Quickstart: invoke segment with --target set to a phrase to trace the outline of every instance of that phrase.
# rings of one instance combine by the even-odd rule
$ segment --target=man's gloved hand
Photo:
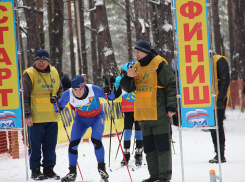
[[[111,92],[108,85],[102,87],[104,93],[108,95],[111,93]]]
[[[56,104],[58,100],[58,96],[52,96],[50,97],[50,101],[52,104]]]
[[[225,107],[224,101],[220,99],[217,100],[217,105],[218,109],[224,109]]]

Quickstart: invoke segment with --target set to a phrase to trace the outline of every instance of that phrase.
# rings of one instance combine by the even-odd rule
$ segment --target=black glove
[[[104,93],[108,95],[111,93],[111,92],[108,85],[102,87]]]
[[[52,96],[50,97],[50,101],[52,104],[56,104],[58,100],[58,96]]]
[[[225,108],[225,104],[223,100],[219,99],[217,101],[217,105],[218,109],[224,109]]]

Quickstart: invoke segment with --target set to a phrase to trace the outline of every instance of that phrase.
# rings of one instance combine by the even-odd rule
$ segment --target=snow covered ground
[[[214,157],[213,146],[209,132],[204,132],[199,129],[184,129],[182,132],[182,140],[184,168],[184,182],[210,182],[209,170],[213,169],[216,171],[216,175],[219,175],[219,164],[209,164],[208,160]],[[221,165],[223,182],[245,182],[245,113],[240,114],[240,110],[234,110],[228,109],[226,112],[227,119],[224,121],[226,138],[226,148],[225,155],[228,162]],[[109,165],[109,138],[103,138],[103,142],[105,149],[105,160],[108,174],[110,175],[109,182],[129,182],[131,181],[126,167],[109,173],[109,168],[113,169],[119,167],[122,156],[121,149],[119,152],[116,161],[114,160],[118,146],[118,140],[116,136],[112,138],[111,151],[110,168]],[[78,162],[80,166],[84,180],[92,180],[97,182],[101,179],[97,170],[97,163],[94,155],[92,142],[89,143],[81,143],[79,146],[79,158]],[[0,182],[22,182],[26,181],[25,158],[19,159],[0,161]],[[182,173],[180,151],[179,132],[177,127],[173,126],[173,132],[174,150],[172,147],[173,165],[173,173],[171,182],[182,182]],[[57,164],[54,169],[56,173],[62,177],[68,173],[68,157],[67,152],[68,148],[68,144],[62,144],[57,147]],[[147,169],[147,165],[144,165],[136,171],[132,171],[133,164],[132,162],[129,166],[131,176],[133,182],[140,182],[144,179],[148,178],[149,174]],[[34,181],[30,179],[31,173],[28,169],[29,181]],[[78,173],[77,181],[81,180],[80,174]],[[56,180],[44,180],[47,182],[53,182]],[[146,164],[145,157],[142,163]],[[131,155],[131,159],[133,159],[133,155]]]

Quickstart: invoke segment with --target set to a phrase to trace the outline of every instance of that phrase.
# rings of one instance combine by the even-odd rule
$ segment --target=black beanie
[[[141,41],[137,43],[135,47],[135,49],[136,49],[147,54],[150,54],[151,52],[151,46],[148,42],[144,41]]]
[[[49,58],[49,54],[46,50],[42,49],[40,50],[39,50],[36,52],[34,60],[41,59],[47,60],[50,61]]]

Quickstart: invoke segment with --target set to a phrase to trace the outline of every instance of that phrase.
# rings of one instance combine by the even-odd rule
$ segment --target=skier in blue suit
[[[60,180],[63,182],[75,181],[77,173],[76,167],[78,155],[77,149],[81,139],[86,132],[89,127],[93,128],[92,129],[91,140],[94,146],[95,150],[95,155],[97,159],[98,163],[98,170],[100,174],[103,181],[108,181],[109,176],[106,170],[104,160],[104,148],[102,142],[102,136],[104,131],[104,127],[105,115],[99,100],[99,97],[106,99],[106,94],[108,95],[108,99],[113,100],[115,97],[114,93],[110,91],[109,86],[104,86],[103,90],[99,87],[95,85],[89,84],[85,84],[84,79],[82,76],[77,75],[72,78],[71,85],[72,88],[69,89],[64,92],[58,104],[61,109],[65,107],[69,103],[71,107],[75,112],[75,117],[71,133],[71,137],[68,151],[69,161],[69,168],[70,172],[64,177]]]

